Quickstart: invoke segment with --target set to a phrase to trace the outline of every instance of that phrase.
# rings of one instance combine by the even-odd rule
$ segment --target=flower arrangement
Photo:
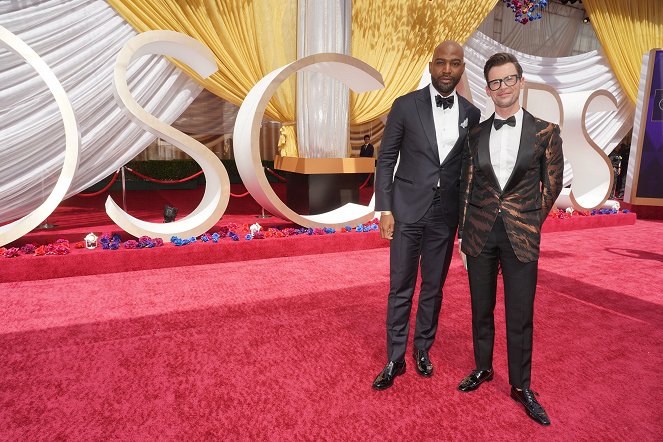
[[[548,0],[502,0],[508,8],[511,8],[515,16],[514,20],[522,24],[525,24],[532,21],[541,19],[542,15],[536,10],[542,11],[548,4]]]
[[[224,238],[229,238],[233,241],[238,241],[242,238],[247,241],[264,239],[269,238],[279,238],[306,234],[307,235],[324,235],[337,233],[336,229],[328,227],[322,228],[285,228],[281,229],[273,228],[269,228],[265,230],[257,223],[251,225],[245,224],[241,226],[235,223],[230,223],[226,226],[222,226],[219,231],[211,234],[206,233],[198,237],[182,238],[175,236],[171,237],[170,242],[176,246],[184,246],[198,241],[205,242],[211,241],[215,243]],[[370,221],[355,227],[350,226],[346,226],[339,230],[340,233],[353,232],[367,232],[379,230],[377,218]]]
[[[621,212],[615,208],[609,209],[611,208],[596,209],[589,211],[577,211],[570,208],[565,209],[567,210],[557,209],[553,209],[548,215],[549,218],[558,219],[567,219],[575,217],[584,216],[607,215],[620,213]],[[629,210],[625,209],[620,211],[625,214],[630,212]]]

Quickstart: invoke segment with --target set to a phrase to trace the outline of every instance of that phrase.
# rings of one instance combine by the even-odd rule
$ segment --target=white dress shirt
[[[454,97],[454,103],[451,108],[445,109],[441,106],[437,108],[435,96],[440,94],[430,83],[429,88],[431,95],[433,114],[440,164],[442,164],[454,146],[459,136],[458,122],[459,116],[459,108],[458,97],[455,90],[449,95]]]
[[[491,130],[489,143],[491,163],[500,186],[503,190],[512,173],[515,165],[520,145],[520,141],[522,128],[523,111],[521,107],[514,115],[516,122],[515,128],[504,124],[499,131],[493,126]],[[496,115],[495,118],[502,119]]]

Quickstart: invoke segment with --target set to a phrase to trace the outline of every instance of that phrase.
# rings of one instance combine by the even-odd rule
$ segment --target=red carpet
[[[446,286],[439,336],[430,353],[437,370],[432,379],[419,378],[408,359],[408,370],[389,391],[375,393],[369,386],[385,361],[384,325],[388,279],[388,252],[386,248],[196,265],[126,272],[0,284],[0,353],[0,440],[203,440],[547,440],[658,440],[663,430],[660,407],[662,395],[663,286],[663,223],[642,220],[631,226],[544,234],[536,311],[533,385],[553,422],[548,429],[534,424],[508,396],[503,308],[498,301],[495,361],[496,380],[467,395],[454,389],[472,365],[470,313],[466,274],[455,256]]]

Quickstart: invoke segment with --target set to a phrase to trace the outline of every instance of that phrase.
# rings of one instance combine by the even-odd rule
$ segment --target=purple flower
[[[134,249],[138,247],[139,247],[139,243],[137,241],[133,240],[128,240],[124,243],[124,247],[127,249]]]
[[[20,251],[25,254],[34,254],[36,247],[34,244],[26,244],[20,248]]]

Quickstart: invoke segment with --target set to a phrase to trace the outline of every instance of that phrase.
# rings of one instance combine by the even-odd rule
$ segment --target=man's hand
[[[459,239],[458,242],[458,248],[461,259],[463,263],[463,265],[466,271],[468,270],[466,255],[466,254],[461,251],[462,241],[462,239]]]
[[[384,239],[393,240],[394,223],[395,225],[393,214],[386,214],[382,213],[380,219],[380,233],[382,238]]]

